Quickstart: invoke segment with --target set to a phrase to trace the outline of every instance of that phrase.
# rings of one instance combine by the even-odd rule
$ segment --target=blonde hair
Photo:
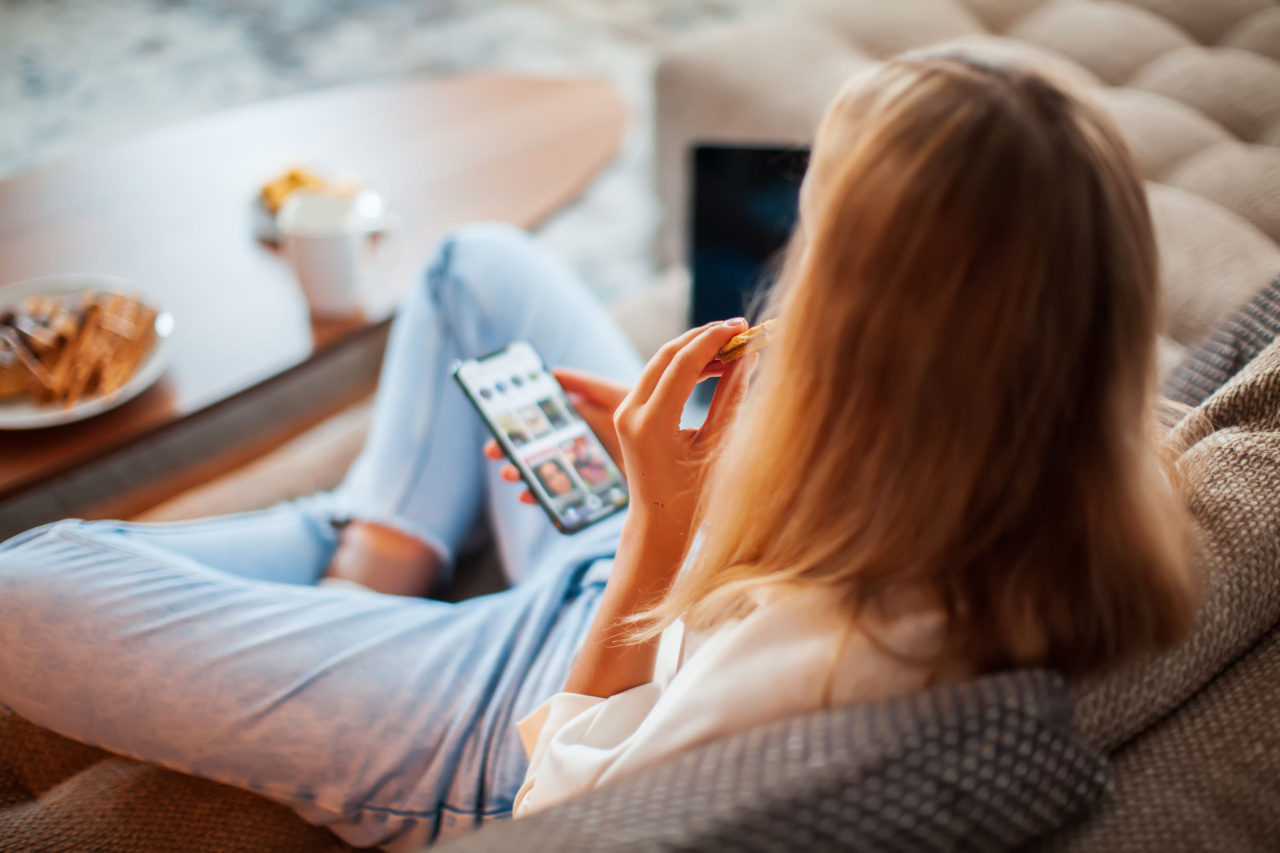
[[[852,621],[895,600],[925,598],[948,615],[945,665],[981,672],[1019,665],[1049,665],[1074,674],[1174,642],[1191,629],[1197,601],[1182,505],[1158,464],[1148,412],[1153,385],[1158,297],[1156,250],[1145,194],[1125,144],[1100,110],[1037,73],[946,55],[916,54],[892,61],[846,87],[823,118],[808,179],[805,217],[768,307],[783,323],[736,430],[715,464],[700,514],[701,538],[682,577],[644,623],[653,632],[678,618],[702,630],[751,609],[756,591],[773,584],[822,585],[842,600]]]

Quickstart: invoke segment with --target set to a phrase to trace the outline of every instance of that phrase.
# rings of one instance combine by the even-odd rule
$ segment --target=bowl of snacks
[[[168,339],[173,327],[173,317],[146,301],[129,282],[109,276],[61,275],[33,279],[0,287],[0,430],[36,429],[78,421],[115,408],[142,393],[161,376],[167,365]]]

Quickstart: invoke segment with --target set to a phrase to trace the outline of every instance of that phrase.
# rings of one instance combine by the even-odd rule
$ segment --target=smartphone
[[[531,344],[518,341],[497,352],[478,358],[457,362],[453,375],[556,528],[564,534],[573,534],[626,508],[630,499],[625,480],[603,446],[572,405],[565,392]]]

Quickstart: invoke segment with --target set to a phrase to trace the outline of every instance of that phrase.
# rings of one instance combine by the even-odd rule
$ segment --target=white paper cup
[[[373,264],[372,233],[380,228],[380,222],[367,216],[362,207],[359,195],[299,191],[290,195],[276,217],[286,255],[296,274],[314,316],[322,318],[346,317],[360,309],[360,300]]]

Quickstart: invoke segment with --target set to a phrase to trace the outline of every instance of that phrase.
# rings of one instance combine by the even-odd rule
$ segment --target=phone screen
[[[559,531],[571,534],[624,509],[630,500],[624,478],[594,434],[573,407],[559,383],[546,368],[537,351],[529,343],[518,342],[488,356],[459,362],[453,374],[535,496]]]

